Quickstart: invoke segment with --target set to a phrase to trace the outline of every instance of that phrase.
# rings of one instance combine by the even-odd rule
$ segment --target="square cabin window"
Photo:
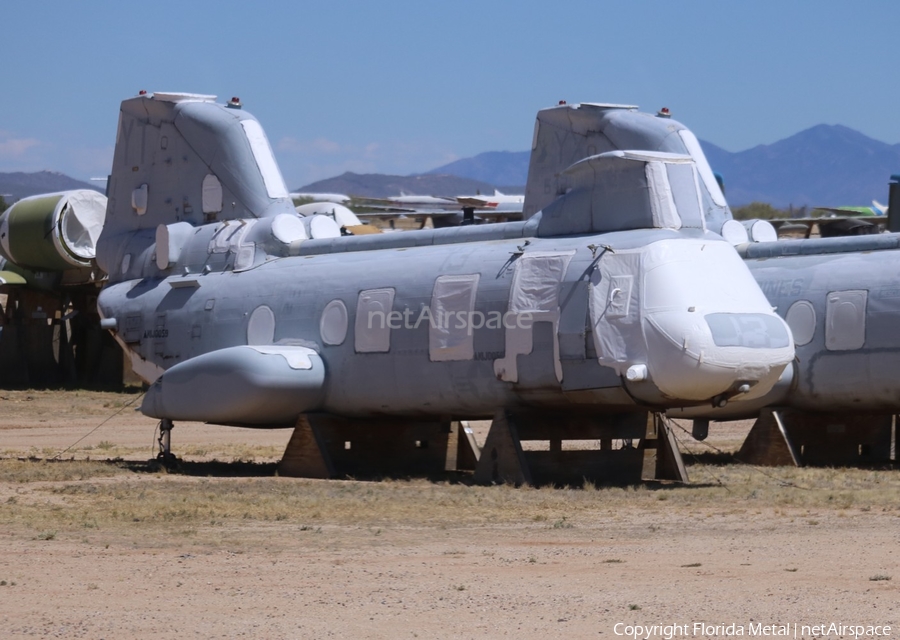
[[[389,315],[392,309],[395,292],[394,288],[364,290],[359,294],[355,324],[355,349],[357,353],[369,353],[388,352],[390,348],[390,320]]]
[[[832,291],[828,294],[826,308],[825,339],[826,348],[831,351],[854,350],[862,348],[865,342],[865,329],[867,294],[867,290]]]

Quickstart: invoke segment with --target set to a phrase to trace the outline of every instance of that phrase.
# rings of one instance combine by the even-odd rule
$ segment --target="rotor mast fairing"
[[[121,258],[128,253],[117,250],[128,246],[133,256],[152,244],[157,227],[183,222],[197,228],[214,221],[247,220],[294,212],[292,203],[267,139],[257,120],[240,108],[215,105],[213,96],[156,93],[122,101],[109,193],[106,223],[97,254],[98,263],[112,278],[121,274]]]
[[[587,103],[568,105],[564,104],[539,111],[536,119],[523,212],[525,218],[532,216],[566,192],[568,182],[562,171],[583,159],[610,151],[638,150],[689,155],[695,161],[698,173],[702,208],[708,230],[719,233],[726,221],[732,218],[730,210],[696,137],[686,126],[674,120],[640,112],[634,106]]]

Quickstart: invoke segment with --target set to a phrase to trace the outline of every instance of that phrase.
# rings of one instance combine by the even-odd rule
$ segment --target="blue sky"
[[[249,2],[193,0],[145,2],[5,0],[0,8],[0,171],[56,170],[80,179],[107,174],[111,163],[119,101],[143,89],[216,94],[223,100],[237,95],[265,127],[290,188],[348,171],[410,174],[485,151],[528,149],[536,110],[561,100],[636,104],[648,112],[666,106],[701,138],[733,152],[776,141],[816,124],[843,124],[891,145],[900,141],[897,27],[900,22],[900,4],[893,0],[861,2],[699,1],[607,2],[600,0],[494,2],[461,0],[450,3],[416,1]]]

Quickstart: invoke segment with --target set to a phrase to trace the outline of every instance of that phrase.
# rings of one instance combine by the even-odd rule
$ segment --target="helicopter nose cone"
[[[795,354],[787,325],[774,313],[699,313],[695,311],[664,311],[648,315],[644,324],[648,350],[648,368],[652,381],[665,397],[690,401],[702,401],[725,395],[744,395],[752,390],[754,396],[768,392],[776,382]]]
[[[681,407],[709,402],[716,404],[759,397],[772,389],[794,356],[793,342],[787,324],[776,314],[737,252],[726,241],[705,239],[661,240],[628,253],[622,251],[601,261],[601,275],[591,292],[596,344],[601,363],[614,368],[620,374],[629,393],[638,401],[657,406]]]

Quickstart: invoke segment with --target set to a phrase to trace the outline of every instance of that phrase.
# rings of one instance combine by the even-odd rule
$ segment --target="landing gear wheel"
[[[172,420],[168,419],[162,419],[159,424],[159,435],[158,439],[159,449],[156,459],[159,463],[167,469],[173,469],[177,467],[179,462],[178,458],[171,452],[171,432],[174,426]]]

